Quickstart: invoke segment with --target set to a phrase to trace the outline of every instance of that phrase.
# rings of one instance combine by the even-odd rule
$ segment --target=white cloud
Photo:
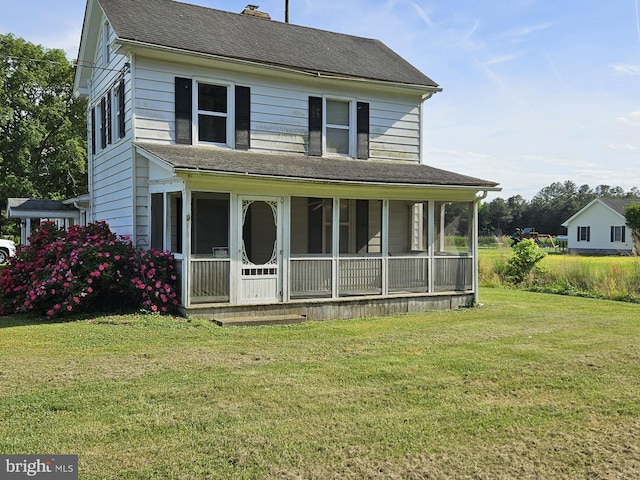
[[[433,23],[431,19],[424,9],[414,2],[410,2],[420,18],[430,27],[433,27]]]
[[[617,119],[619,122],[634,125],[640,125],[640,111],[636,111],[630,113],[623,117],[618,117]]]
[[[630,144],[610,144],[609,143],[608,148],[617,151],[635,151],[640,150],[640,147]]]
[[[623,75],[636,76],[640,76],[640,65],[622,64],[611,64],[611,68],[618,73]]]
[[[524,27],[517,29],[512,30],[507,32],[506,35],[510,37],[520,37],[527,36],[534,32],[547,29],[551,27],[551,24],[547,23],[532,26]]]

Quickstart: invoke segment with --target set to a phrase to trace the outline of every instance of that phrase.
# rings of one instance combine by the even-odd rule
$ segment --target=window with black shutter
[[[250,87],[236,86],[235,89],[235,148],[239,150],[250,150],[251,100]]]
[[[107,145],[107,127],[106,100],[103,96],[100,103],[100,110],[101,124],[100,128],[101,140],[101,149],[105,149]]]
[[[91,112],[91,150],[93,155],[97,154],[96,153],[96,122],[95,107],[92,107]]]
[[[359,102],[357,104],[357,159],[365,159],[365,160],[369,158],[369,142],[370,134],[369,103]]]
[[[309,156],[322,156],[322,141],[323,119],[323,99],[320,97],[309,97],[309,117],[308,121],[309,125],[308,152]]]
[[[192,144],[192,80],[188,78],[175,77],[175,115],[176,143],[181,144]]]

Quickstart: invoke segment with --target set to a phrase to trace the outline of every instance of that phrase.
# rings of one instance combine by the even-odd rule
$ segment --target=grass
[[[640,258],[631,256],[583,256],[560,254],[549,254],[539,264],[540,270],[534,273],[523,286],[549,292],[609,299],[631,301],[640,303]],[[481,285],[488,286],[499,286],[504,283],[499,274],[511,254],[511,248],[480,249],[479,262]]]
[[[640,305],[495,289],[482,289],[482,308],[372,319],[310,323],[293,327],[218,328],[207,322],[148,316],[105,317],[62,323],[44,323],[22,318],[0,319],[0,451],[6,454],[78,453],[81,479],[317,478],[480,479],[535,478],[637,478],[640,474],[640,322]]]

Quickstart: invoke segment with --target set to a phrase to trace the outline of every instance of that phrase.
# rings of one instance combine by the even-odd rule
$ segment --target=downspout
[[[478,239],[479,235],[478,220],[478,204],[487,197],[489,191],[485,190],[481,196],[475,198],[473,204],[473,244],[474,254],[473,252],[474,259],[473,274],[474,296],[474,305],[479,305],[479,256]]]

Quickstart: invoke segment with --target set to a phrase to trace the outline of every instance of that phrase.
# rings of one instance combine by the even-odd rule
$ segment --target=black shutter
[[[610,233],[610,241],[613,242],[615,241],[615,227],[613,226],[611,226]]]
[[[320,97],[309,97],[309,122],[308,155],[313,156],[322,156],[322,137],[323,115],[323,99]]]
[[[96,153],[96,122],[95,107],[92,107],[91,112],[91,144],[92,154],[95,155]]]
[[[176,144],[191,144],[192,142],[192,97],[192,79],[175,77],[175,112]]]
[[[107,112],[106,117],[107,132],[106,136],[107,136],[106,140],[108,144],[112,144],[112,100],[111,91],[109,91],[106,96],[107,100]]]
[[[369,159],[369,141],[370,133],[369,110],[369,103],[359,102],[357,104],[357,159]]]
[[[590,226],[586,227],[587,231],[587,242],[590,242]]]
[[[250,130],[251,116],[250,112],[251,108],[250,91],[250,87],[236,86],[235,89],[235,148],[239,150],[246,150],[250,149]]]
[[[107,138],[106,115],[106,99],[103,97],[101,100],[100,106],[101,126],[100,130],[101,136],[101,149],[105,149],[107,145]]]
[[[626,238],[626,228],[627,227],[623,226],[621,228],[621,241],[624,242],[626,241],[625,236]]]
[[[323,208],[323,204],[322,199],[316,198],[308,198],[308,253],[313,254],[318,254],[322,253]]]
[[[119,111],[119,119],[118,124],[119,134],[119,138],[124,138],[126,133],[125,116],[125,80],[121,78],[119,86],[119,95],[118,99],[119,103],[118,107]]]
[[[368,253],[369,229],[369,200],[356,200],[356,253]]]

